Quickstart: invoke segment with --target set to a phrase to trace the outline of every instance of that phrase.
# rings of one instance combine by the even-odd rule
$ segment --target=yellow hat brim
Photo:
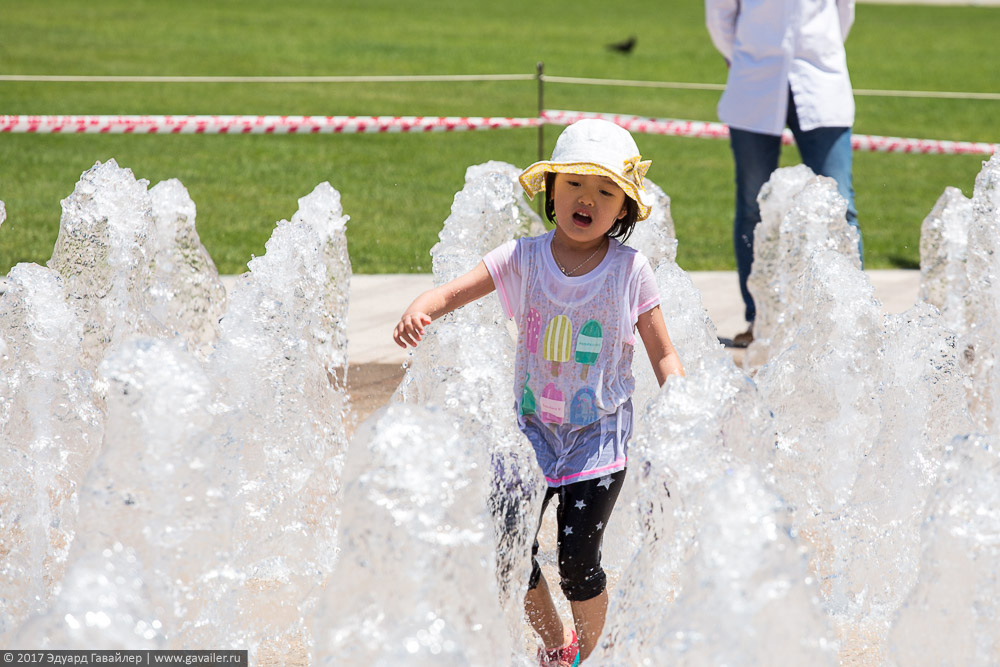
[[[614,181],[625,193],[638,204],[638,220],[645,220],[651,212],[651,206],[645,202],[645,191],[637,187],[635,183],[625,179],[610,169],[600,164],[588,162],[566,163],[547,161],[541,161],[533,164],[524,170],[518,180],[531,200],[539,192],[545,190],[545,174],[549,172],[594,175],[606,176]]]

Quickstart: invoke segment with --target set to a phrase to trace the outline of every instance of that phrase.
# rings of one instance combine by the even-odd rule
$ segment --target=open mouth
[[[573,214],[573,219],[577,224],[584,225],[590,225],[592,222],[592,217],[588,214],[581,212],[577,212]]]

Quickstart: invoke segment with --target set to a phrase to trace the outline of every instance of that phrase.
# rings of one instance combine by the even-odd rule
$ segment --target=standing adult
[[[734,249],[748,329],[733,338],[736,346],[746,346],[751,340],[756,307],[746,285],[753,261],[754,230],[761,217],[756,197],[779,163],[782,130],[787,125],[792,132],[804,164],[818,174],[835,178],[839,193],[848,201],[847,222],[858,228],[852,181],[851,127],[856,113],[843,43],[854,20],[854,0],[705,0],[706,22],[712,41],[730,66],[726,86],[718,106],[719,119],[729,126],[735,169],[736,194],[734,228]]]

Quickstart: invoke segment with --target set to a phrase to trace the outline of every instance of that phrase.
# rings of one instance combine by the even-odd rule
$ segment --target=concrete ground
[[[394,344],[391,333],[401,314],[417,295],[433,286],[432,276],[428,274],[385,274],[381,275],[356,275],[352,277],[348,323],[348,355],[349,361],[348,386],[355,412],[360,421],[387,402],[403,376],[402,364],[410,354]],[[699,289],[706,309],[724,343],[746,328],[735,272],[720,271],[716,272],[694,272],[690,274],[695,287]],[[900,313],[915,305],[919,289],[919,270],[876,270],[867,272],[873,285],[875,295],[886,313]],[[743,351],[731,348],[738,361]]]

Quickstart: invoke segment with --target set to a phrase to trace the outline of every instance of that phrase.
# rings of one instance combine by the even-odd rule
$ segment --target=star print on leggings
[[[584,509],[586,505],[584,501],[580,500],[575,503],[576,510],[577,509]]]
[[[603,487],[609,490],[612,483],[612,478],[609,476],[603,476],[597,486]]]
[[[564,530],[564,534],[568,536],[572,534],[573,530],[571,526],[566,526]]]

